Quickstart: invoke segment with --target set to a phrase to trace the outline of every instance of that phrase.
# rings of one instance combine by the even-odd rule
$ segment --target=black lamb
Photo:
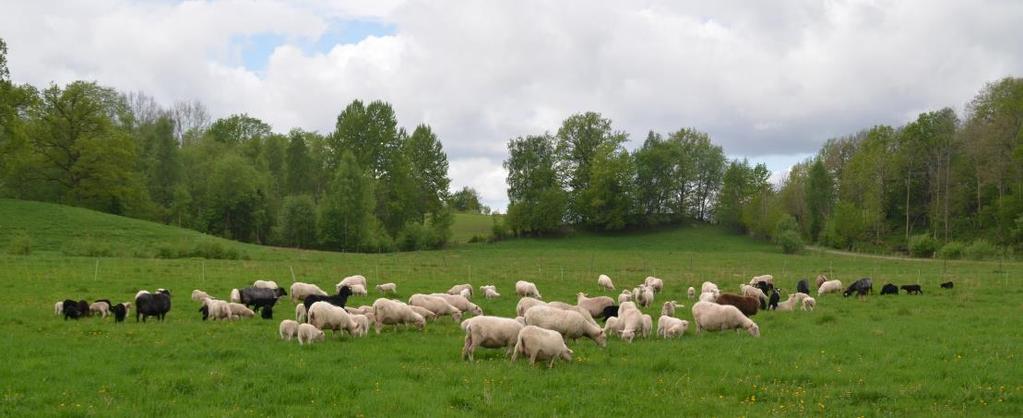
[[[883,286],[880,293],[882,295],[886,295],[891,294],[896,295],[900,292],[899,291],[898,287],[894,284],[888,283]]]
[[[336,295],[329,296],[309,295],[304,299],[303,303],[308,311],[313,303],[323,301],[339,307],[344,307],[348,298],[352,293],[351,289],[347,286],[342,286]]]

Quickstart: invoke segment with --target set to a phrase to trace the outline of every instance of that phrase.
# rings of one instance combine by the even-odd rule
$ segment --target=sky
[[[631,135],[627,148],[637,148],[650,130],[665,133],[689,126],[707,132],[729,157],[767,163],[777,182],[791,165],[812,156],[827,139],[850,134],[878,124],[901,125],[928,111],[951,107],[960,113],[985,83],[1009,76],[1023,76],[1023,2],[1010,0],[948,1],[687,1],[531,0],[183,1],[94,0],[86,2],[5,0],[0,17],[0,36],[7,41],[12,80],[42,86],[86,79],[126,92],[142,91],[166,106],[188,100],[201,100],[216,118],[243,112],[268,122],[280,133],[295,127],[329,133],[339,112],[354,99],[388,101],[395,108],[399,124],[410,130],[422,122],[431,125],[448,153],[453,190],[467,185],[478,190],[487,205],[502,211],[507,204],[504,161],[509,138],[555,131],[563,120],[576,112],[595,111],[612,120],[615,128]]]

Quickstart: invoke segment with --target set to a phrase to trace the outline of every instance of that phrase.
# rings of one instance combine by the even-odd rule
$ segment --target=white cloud
[[[453,187],[476,186],[489,204],[503,208],[506,199],[501,166],[507,138],[556,130],[559,122],[575,111],[598,110],[640,143],[648,130],[667,131],[689,126],[708,131],[729,155],[788,159],[771,167],[777,173],[816,150],[825,139],[881,123],[901,124],[922,112],[945,106],[961,108],[985,82],[1023,72],[1023,37],[1013,36],[1023,18],[1023,3],[996,1],[786,1],[782,2],[568,1],[465,2],[443,1],[304,1],[135,2],[124,0],[85,2],[6,1],[0,22],[9,45],[13,79],[38,85],[86,78],[124,90],[142,90],[165,102],[196,98],[207,104],[216,115],[246,112],[269,122],[281,132],[295,126],[330,131],[338,112],[354,98],[391,101],[403,126],[431,123],[450,155]],[[395,32],[322,51],[303,49],[338,21],[355,17],[394,24]],[[278,34],[286,41],[271,52],[264,72],[243,68],[235,38],[264,33]]]

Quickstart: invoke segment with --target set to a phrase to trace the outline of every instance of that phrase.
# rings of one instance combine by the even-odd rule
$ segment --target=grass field
[[[342,415],[347,416],[610,416],[614,414],[696,416],[824,415],[829,416],[1023,416],[1023,387],[1020,264],[887,260],[828,254],[783,255],[774,247],[703,226],[641,234],[610,236],[579,235],[555,240],[513,240],[493,244],[460,246],[444,251],[367,255],[271,249],[239,244],[250,260],[161,259],[65,256],[61,242],[84,233],[130,248],[152,240],[207,239],[191,232],[52,205],[0,200],[0,249],[16,234],[29,233],[35,249],[30,256],[0,255],[2,354],[6,364],[0,370],[0,416],[140,416]],[[762,332],[760,339],[730,332],[686,336],[673,342],[646,338],[629,345],[613,338],[603,350],[587,339],[570,344],[576,359],[549,369],[508,362],[500,350],[480,349],[474,363],[459,360],[463,334],[450,319],[430,323],[424,332],[391,329],[362,338],[329,336],[326,343],[305,347],[276,338],[278,320],[293,316],[293,304],[282,300],[274,321],[202,322],[187,294],[196,287],[226,299],[229,290],[262,278],[290,284],[292,271],[298,279],[330,288],[344,275],[364,274],[372,284],[394,281],[403,300],[415,292],[442,291],[457,283],[496,284],[503,298],[477,301],[488,314],[512,316],[515,304],[512,285],[518,279],[535,281],[547,300],[573,301],[577,291],[599,294],[595,276],[605,272],[620,286],[636,284],[649,274],[663,278],[666,288],[655,304],[674,298],[688,306],[678,316],[691,320],[685,289],[711,279],[727,291],[754,274],[773,273],[782,287],[793,288],[796,279],[824,271],[847,283],[861,276],[873,276],[876,290],[885,282],[923,284],[924,296],[869,297],[863,301],[831,295],[819,298],[816,312],[762,312],[754,317]],[[171,288],[175,305],[164,323],[122,323],[94,318],[66,322],[52,315],[53,302],[66,298],[129,300],[138,289]],[[937,283],[954,279],[956,289],[944,292]],[[353,304],[371,304],[373,296],[353,298]],[[645,310],[656,317],[659,307]]]
[[[455,213],[455,221],[452,230],[452,241],[456,243],[465,243],[475,236],[489,237],[491,234],[493,223],[492,217],[488,215],[469,213]]]

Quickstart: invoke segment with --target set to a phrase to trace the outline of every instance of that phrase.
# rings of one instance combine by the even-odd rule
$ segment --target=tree
[[[401,150],[396,118],[392,107],[387,102],[375,101],[366,106],[358,99],[351,103],[338,115],[334,133],[327,138],[331,153],[327,167],[334,170],[344,152],[351,152],[360,166],[369,172],[374,179],[382,177],[392,163],[390,160]]]
[[[403,150],[411,168],[411,176],[416,193],[415,206],[419,221],[423,222],[423,216],[427,213],[436,213],[440,211],[448,197],[448,190],[450,183],[448,176],[448,161],[441,144],[432,130],[428,125],[420,124],[403,144]]]
[[[651,131],[642,147],[636,150],[633,156],[636,174],[636,202],[638,211],[642,214],[646,223],[650,225],[654,225],[670,221],[671,201],[673,193],[672,185],[674,184],[672,177],[675,158],[673,144],[665,141],[661,135]]]
[[[174,136],[174,121],[165,114],[152,121],[140,126],[139,143],[141,147],[140,167],[147,186],[148,192],[154,202],[164,208],[170,208],[174,198],[175,187],[178,182],[181,168],[178,156],[178,143]]]
[[[817,159],[810,167],[807,177],[805,194],[806,198],[806,203],[809,220],[809,234],[812,241],[817,240],[823,230],[830,211],[833,200],[833,182],[821,159]]]
[[[483,209],[484,205],[482,205],[479,194],[475,189],[465,186],[460,190],[452,194],[449,199],[449,207],[456,211],[475,213],[483,213]]]
[[[284,198],[280,221],[281,229],[281,237],[286,245],[298,248],[311,248],[317,241],[317,218],[316,205],[311,196],[307,195],[300,195],[296,196],[288,196]]]
[[[764,164],[759,164],[753,167],[745,160],[733,160],[724,172],[723,181],[717,208],[716,218],[720,224],[727,226],[738,231],[746,231],[747,227],[743,222],[743,208],[750,203],[755,195],[769,186],[767,182],[769,172]]]
[[[316,192],[314,173],[317,167],[315,167],[307,143],[307,137],[309,133],[296,129],[290,132],[286,151],[285,164],[286,169],[284,191],[287,194],[310,194]]]
[[[556,231],[560,228],[564,219],[567,201],[565,191],[561,188],[555,164],[557,160],[553,139],[549,135],[521,137],[511,140],[508,145],[509,156],[503,165],[508,172],[507,182],[508,186],[509,205],[507,215],[507,223],[516,233],[541,235]]]
[[[272,131],[270,125],[256,118],[243,114],[236,114],[225,118],[219,119],[212,124],[206,134],[214,140],[222,143],[235,144],[247,143],[254,140],[263,138],[270,135]]]
[[[208,230],[231,239],[261,242],[268,231],[260,209],[265,202],[265,186],[264,179],[252,164],[244,158],[234,153],[228,153],[215,162],[209,181],[208,199],[209,203],[206,216]]]
[[[587,112],[570,116],[562,124],[557,133],[557,141],[558,167],[561,177],[565,179],[569,189],[569,218],[574,221],[588,223],[583,214],[588,212],[589,203],[581,200],[590,184],[590,165],[593,158],[602,146],[619,147],[627,140],[627,134],[620,132],[612,131],[610,119],[603,118],[599,113]]]
[[[376,232],[377,222],[373,212],[376,203],[371,178],[361,169],[355,156],[349,152],[344,152],[341,158],[329,190],[323,198],[319,218],[320,239],[327,248],[341,250],[365,250],[372,245],[371,233]]]
[[[635,171],[630,154],[613,144],[605,144],[596,151],[589,165],[591,171],[589,175],[590,184],[582,195],[583,201],[588,203],[582,212],[590,227],[611,231],[623,229],[629,222],[633,212],[633,196]]]

